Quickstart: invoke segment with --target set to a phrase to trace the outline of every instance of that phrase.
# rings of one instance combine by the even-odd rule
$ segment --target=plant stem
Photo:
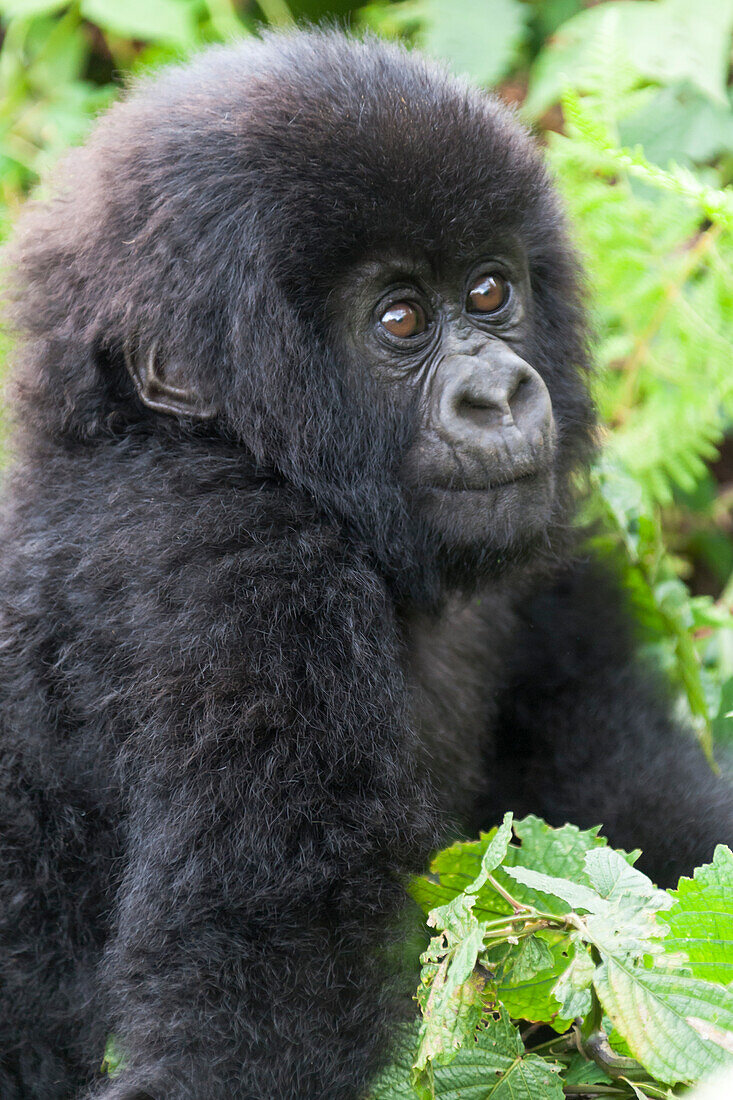
[[[611,1085],[595,1084],[588,1084],[570,1085],[566,1084],[562,1086],[564,1094],[570,1096],[580,1096],[584,1097],[596,1095],[603,1096],[629,1096],[628,1092]]]
[[[530,907],[522,904],[512,897],[506,889],[495,879],[493,875],[489,874],[486,879],[491,885],[512,907],[515,913],[526,913],[530,911]]]

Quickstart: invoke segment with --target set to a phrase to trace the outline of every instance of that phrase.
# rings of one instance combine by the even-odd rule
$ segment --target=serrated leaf
[[[367,1100],[415,1100],[419,1097],[432,1094],[436,1100],[553,1100],[562,1100],[563,1094],[559,1074],[560,1067],[544,1058],[525,1052],[518,1032],[504,1012],[496,1019],[491,1019],[486,1026],[480,1028],[475,1038],[460,1049],[449,1065],[435,1065],[430,1088],[417,1090],[411,1083],[412,1065],[417,1042],[417,1027],[412,1026],[401,1029],[390,1066],[381,1073],[369,1092]]]
[[[467,980],[459,983],[449,977],[449,966],[444,966],[435,976],[423,1012],[418,1049],[415,1060],[415,1068],[422,1069],[432,1061],[435,1065],[452,1060],[454,1053],[473,1035],[482,1015],[481,991],[483,983],[480,977],[471,973]]]
[[[606,839],[598,835],[598,826],[584,831],[572,825],[553,828],[534,815],[514,822],[514,832],[521,842],[521,848],[511,843],[506,852],[504,864],[493,871],[493,877],[521,903],[560,915],[567,913],[571,907],[568,902],[537,891],[510,878],[506,871],[509,866],[540,866],[549,872],[586,882],[585,857],[588,851],[606,846]],[[413,879],[409,887],[410,894],[425,913],[446,907],[473,883],[481,873],[482,858],[499,831],[495,828],[477,841],[456,843],[436,855],[431,862],[431,876]],[[476,919],[486,921],[512,914],[512,906],[487,883],[476,893],[472,911]],[[532,998],[534,1008],[544,1020],[548,1011],[550,989],[556,977],[549,976],[549,981],[534,984],[547,987],[540,993],[544,1009]],[[627,863],[632,863],[638,856],[638,852],[620,854]],[[452,910],[446,913],[446,919],[455,915]]]
[[[554,828],[535,815],[529,815],[514,823],[514,831],[521,842],[514,865],[541,867],[548,873],[560,877],[575,878],[583,875],[586,853],[591,850],[608,846],[606,838],[599,835],[600,825],[584,830],[570,824]],[[638,856],[637,852],[624,857],[631,862]]]
[[[412,1067],[418,1040],[418,1021],[413,1024],[401,1026],[398,1031],[390,1063],[379,1074],[369,1090],[367,1100],[416,1100],[418,1095],[411,1083]]]
[[[727,846],[719,845],[715,850],[712,862],[696,869],[692,878],[681,878],[677,890],[669,891],[674,901],[671,909],[660,918],[669,925],[670,933],[664,944],[666,952],[684,951],[694,977],[726,984],[733,981],[733,854]]]
[[[670,908],[672,902],[670,896],[664,891],[657,888],[646,875],[628,863],[626,859],[611,847],[594,849],[585,855],[585,866],[588,877],[592,885],[601,897],[609,901],[631,902],[657,910]]]
[[[593,982],[603,1006],[636,1059],[659,1080],[669,1084],[694,1082],[729,1062],[731,1058],[719,1044],[701,1036],[698,1021],[704,1021],[725,1033],[733,1030],[733,993],[720,986],[695,979],[620,963],[614,959],[610,959],[597,969]]]
[[[500,1018],[489,1022],[487,1027],[479,1029],[475,1040],[461,1048],[449,1066],[436,1066],[434,1074],[435,1100],[538,1100],[562,1100],[563,1095],[558,1066],[537,1055],[526,1054],[518,1032],[505,1013],[501,1013]]]
[[[426,914],[436,909],[449,904],[458,893],[455,889],[443,883],[427,877],[417,877],[412,880],[408,887],[409,894],[422,910]],[[486,915],[482,909],[482,915]]]
[[[510,877],[542,894],[548,894],[567,902],[572,908],[592,912],[604,906],[604,900],[592,889],[567,879],[549,875],[526,867],[505,867],[506,872]]]
[[[567,1070],[564,1074],[564,1083],[568,1085],[593,1084],[612,1084],[611,1079],[598,1065],[579,1054],[574,1056]]]
[[[462,895],[456,895],[447,904],[436,907],[429,912],[427,919],[428,925],[438,930],[443,930],[458,938],[467,935],[469,931],[477,926],[477,921],[473,913],[474,897]]]
[[[605,958],[615,958],[623,961],[643,958],[647,956],[657,957],[663,953],[662,939],[666,934],[666,927],[657,923],[655,910],[618,900],[606,904],[606,908],[585,918],[583,924],[586,931],[579,934],[598,949]]]
[[[598,836],[599,826],[583,831],[572,825],[553,828],[533,814],[514,822],[513,830],[522,846],[509,845],[503,866],[496,869],[495,878],[516,896],[521,903],[541,907],[561,915],[570,910],[568,903],[550,898],[510,880],[505,871],[506,866],[541,866],[549,873],[585,881],[584,858],[587,850],[607,845],[606,838]],[[477,841],[457,842],[436,855],[431,862],[431,878],[422,877],[413,880],[409,888],[411,895],[426,913],[438,906],[446,904],[473,882],[480,873],[482,857],[499,830],[493,829]],[[477,895],[473,911],[478,919],[489,920],[513,912],[510,904],[487,884]],[[623,855],[632,863],[639,853]]]
[[[527,981],[546,971],[554,966],[554,958],[547,944],[536,935],[531,935],[522,940],[512,961],[511,978],[513,983]]]
[[[449,970],[450,978],[453,984],[464,983],[474,970],[479,953],[483,946],[483,926],[477,925],[460,942],[452,959]]]
[[[534,977],[518,981],[512,971],[497,984],[497,996],[512,1018],[548,1024],[560,1033],[566,1030],[572,1021],[572,1017],[562,1017],[552,990],[560,974],[567,968],[570,937],[565,934],[555,933],[554,943],[549,938],[551,934],[548,933],[548,945],[553,959],[552,969],[537,973]]]
[[[476,894],[485,883],[488,877],[505,859],[512,835],[512,826],[513,814],[509,812],[504,815],[502,824],[490,840],[482,857],[480,871],[475,880],[464,891],[469,894]]]
[[[571,904],[564,900],[519,883],[508,874],[508,867],[542,868],[548,874],[589,886],[585,865],[585,857],[588,851],[607,846],[606,838],[598,835],[599,826],[583,831],[569,824],[555,829],[536,816],[530,815],[514,824],[514,832],[521,841],[521,847],[510,846],[504,865],[496,871],[494,876],[520,903],[536,907],[557,915],[563,915],[571,909]],[[620,852],[621,858],[632,864],[639,854],[637,850],[631,853]]]
[[[552,994],[560,1004],[560,1015],[565,1019],[573,1019],[578,1016],[584,1016],[591,1010],[592,998],[590,989],[595,971],[595,965],[587,949],[576,944],[574,956],[570,964],[553,987]]]

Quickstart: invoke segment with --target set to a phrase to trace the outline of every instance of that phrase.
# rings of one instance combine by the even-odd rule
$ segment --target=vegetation
[[[509,813],[501,826],[474,842],[458,843],[434,857],[430,876],[416,880],[410,889],[434,933],[423,956],[418,998],[422,1018],[404,1034],[400,1057],[374,1087],[371,1100],[490,1100],[561,1100],[566,1095],[664,1099],[676,1095],[669,1086],[695,1081],[730,1065],[733,1045],[733,913],[733,852],[721,844],[712,861],[672,891],[659,890],[632,865],[638,854],[611,850],[595,829],[582,832],[570,825],[554,830],[532,815],[513,824]]]
[[[733,753],[733,374],[733,121],[730,87],[733,0],[638,0],[602,3],[562,0],[383,0],[365,5],[279,0],[0,0],[0,228],[8,227],[29,190],[65,147],[82,139],[95,115],[115,96],[128,76],[183,56],[202,44],[256,32],[259,25],[336,16],[354,26],[419,45],[480,84],[497,86],[542,135],[587,266],[597,349],[596,395],[606,426],[585,515],[598,550],[618,561],[636,607],[646,655],[677,685],[680,712],[692,724],[713,767],[725,766]],[[511,825],[508,817],[500,830],[437,855],[429,875],[411,888],[434,933],[423,959],[418,998],[422,1016],[401,1060],[376,1088],[375,1100],[407,1097],[542,1100],[568,1095],[666,1098],[672,1087],[698,1079],[733,1055],[733,855],[725,848],[671,893],[658,892],[634,867],[630,856],[610,850],[594,832],[552,828],[531,817]],[[550,1039],[534,1026],[548,1025],[560,1034]]]

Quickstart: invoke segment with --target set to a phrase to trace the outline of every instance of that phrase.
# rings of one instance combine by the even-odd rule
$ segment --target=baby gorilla
[[[584,825],[602,821],[614,843],[644,847],[647,870],[667,882],[733,835],[732,792],[710,772],[690,736],[673,728],[662,693],[634,665],[627,623],[612,582],[572,556],[570,474],[589,457],[593,424],[576,268],[551,186],[533,145],[508,110],[411,53],[330,33],[304,33],[213,50],[138,87],[101,122],[87,145],[70,156],[51,201],[27,209],[15,244],[17,325],[25,336],[15,376],[18,429],[3,511],[0,562],[0,1094],[4,1100],[356,1100],[384,1058],[404,1001],[383,951],[403,905],[405,880],[453,828],[475,829],[509,806]],[[122,1072],[112,1080],[97,1073],[109,1033],[125,1056]]]

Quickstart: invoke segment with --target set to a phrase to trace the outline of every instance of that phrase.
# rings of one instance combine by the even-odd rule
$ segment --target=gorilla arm
[[[117,934],[108,957],[108,996],[116,1017],[112,1028],[126,1061],[122,1074],[95,1094],[110,1100],[204,1097],[208,1100],[283,1100],[356,1096],[388,1048],[387,1024],[394,1001],[384,989],[376,948],[402,903],[402,876],[423,864],[436,837],[427,801],[415,778],[396,647],[389,644],[390,609],[381,583],[352,553],[339,550],[335,536],[307,528],[302,519],[284,535],[222,558],[188,594],[198,620],[207,597],[218,619],[206,633],[188,628],[180,666],[165,673],[165,681],[180,684],[178,699],[160,699],[125,756],[132,791],[127,866],[118,896]],[[195,639],[205,637],[213,649],[197,652]]]
[[[568,569],[552,589],[541,593],[526,605],[517,639],[499,726],[497,751],[506,805],[510,804],[512,791],[524,809],[542,814],[555,825],[567,821],[583,826],[601,824],[613,845],[643,849],[639,865],[661,885],[676,884],[676,878],[711,858],[715,844],[733,842],[733,788],[728,780],[715,776],[691,734],[679,728],[671,718],[669,701],[654,674],[635,661],[631,622],[623,607],[624,598],[616,583],[596,566],[578,564]]]

